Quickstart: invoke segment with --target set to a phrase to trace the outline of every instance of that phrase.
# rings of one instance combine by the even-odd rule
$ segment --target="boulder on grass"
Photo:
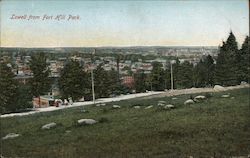
[[[166,104],[165,103],[167,102],[165,101],[158,101],[158,103]]]
[[[42,126],[42,129],[50,129],[56,126],[56,123],[54,122],[50,123],[49,123]]]
[[[100,104],[96,104],[96,107],[100,107],[102,105]]]
[[[196,103],[191,99],[189,99],[185,101],[184,104],[185,105],[192,104]]]
[[[81,119],[76,122],[80,125],[91,125],[97,123],[97,121],[93,119]]]
[[[231,96],[229,94],[225,94],[220,97],[224,98],[229,98]]]
[[[198,101],[196,102],[206,99],[206,97],[201,95],[197,96],[194,98],[194,101]]]
[[[112,108],[115,109],[120,109],[122,107],[118,105],[113,105]]]
[[[173,97],[172,100],[177,100],[179,98]]]
[[[215,89],[213,90],[218,92],[221,91],[225,91],[227,89],[225,88],[224,87],[219,85],[215,85],[213,89]]]
[[[134,106],[135,109],[140,109],[140,106]]]
[[[168,110],[169,109],[174,109],[176,107],[174,105],[168,104],[169,105],[165,105],[164,108],[164,109]]]
[[[20,134],[12,133],[7,134],[4,138],[3,136],[2,140],[11,139],[15,138],[20,136]]]
[[[145,107],[145,109],[148,109],[153,108],[153,105],[152,105]]]

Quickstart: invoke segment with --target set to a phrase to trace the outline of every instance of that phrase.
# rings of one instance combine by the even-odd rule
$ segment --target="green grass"
[[[171,97],[148,99],[135,99],[107,104],[107,107],[99,107],[91,106],[85,107],[90,113],[82,113],[80,107],[20,117],[6,118],[1,118],[1,138],[9,133],[18,133],[22,135],[18,138],[6,140],[2,140],[1,147],[2,155],[8,157],[29,157],[34,158],[38,157],[61,158],[75,158],[79,157],[88,158],[101,157],[99,158],[126,157],[130,158],[137,157],[159,158],[172,157],[185,157],[191,155],[195,157],[224,157],[244,155],[250,154],[250,122],[249,89],[242,89],[219,93],[215,93],[208,99],[202,102],[187,106],[182,103],[191,96],[185,95],[177,96],[178,100],[172,100]],[[169,111],[165,111],[155,107],[151,109],[143,109],[148,105],[156,105],[159,100],[164,100],[168,103],[173,104],[178,108]],[[88,126],[76,126],[76,121],[82,118],[91,118],[103,121],[94,125]],[[49,130],[41,130],[41,126],[51,122],[55,122],[59,124],[56,128]],[[226,98],[219,97],[225,93],[229,93],[236,99]],[[122,105],[122,109],[111,109],[112,104]],[[140,104],[143,108],[139,109],[135,109],[130,106]]]

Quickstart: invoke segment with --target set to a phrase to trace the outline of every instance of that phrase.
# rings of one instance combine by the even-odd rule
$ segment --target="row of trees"
[[[227,40],[220,47],[218,57],[216,61],[209,55],[204,58],[196,65],[187,62],[181,63],[177,58],[175,63],[172,65],[173,69],[174,88],[206,87],[218,84],[226,86],[239,84],[242,81],[250,82],[250,70],[249,37],[247,36],[240,50],[238,49],[238,45],[234,35],[231,32]],[[27,86],[21,85],[14,79],[14,75],[11,71],[11,64],[0,63],[0,85],[1,113],[23,109],[27,107],[29,101],[31,101],[34,96],[36,97],[45,94],[51,90],[52,81],[49,77],[50,71],[46,62],[46,57],[44,53],[38,53],[31,56],[30,67],[33,73],[33,77]],[[123,93],[128,93],[135,89],[138,92],[144,92],[147,90],[152,90],[157,91],[171,88],[171,76],[170,67],[164,70],[160,63],[155,62],[153,65],[153,71],[149,74],[145,74],[142,70],[133,75],[135,80],[134,83],[134,87],[126,87],[121,84],[119,73],[115,70],[105,71],[100,64],[93,72],[96,98],[107,97]],[[92,98],[91,76],[91,72],[85,72],[79,62],[71,60],[66,63],[63,70],[61,72],[60,78],[54,83],[59,87],[62,98],[72,97],[73,100],[78,100],[83,96],[88,99]]]

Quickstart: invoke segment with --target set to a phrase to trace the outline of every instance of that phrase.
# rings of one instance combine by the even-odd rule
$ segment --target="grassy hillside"
[[[202,102],[191,105],[184,105],[183,102],[191,96],[185,95],[177,96],[178,99],[174,100],[170,97],[151,99],[135,99],[128,101],[124,101],[107,104],[105,107],[98,107],[92,106],[84,107],[89,113],[83,113],[80,107],[51,112],[37,114],[29,116],[6,118],[1,118],[1,138],[10,133],[18,133],[22,135],[16,138],[1,141],[1,155],[8,157],[55,157],[74,158],[81,157],[85,158],[104,157],[127,157],[131,158],[136,157],[165,157],[184,157],[188,156],[201,157],[214,157],[247,155],[250,154],[250,122],[249,89],[242,89],[207,95],[211,97]],[[162,110],[156,106],[150,109],[143,109],[149,105],[157,105],[158,100],[163,100],[176,106],[176,109],[170,110]],[[76,126],[76,121],[83,118],[91,118],[101,121],[95,125],[83,126]],[[41,126],[51,122],[55,122],[59,125],[56,128],[48,130],[41,130]],[[122,105],[122,109],[111,109],[112,104]],[[221,98],[221,94],[230,93],[230,96],[235,98]],[[130,107],[136,104],[142,105],[140,109]]]

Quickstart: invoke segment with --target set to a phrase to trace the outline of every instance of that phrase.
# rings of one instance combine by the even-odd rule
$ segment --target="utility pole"
[[[171,69],[171,90],[175,89],[174,88],[173,74],[173,71],[172,64],[175,63],[175,60],[171,60],[173,61],[170,61]]]
[[[171,90],[173,90],[173,75],[172,66],[172,62],[170,63],[171,65]]]
[[[91,76],[92,88],[92,92],[93,102],[95,105],[95,95],[94,84],[94,80],[93,67],[94,69],[93,62],[93,56],[95,53],[95,48],[94,51],[92,54],[91,68]]]

